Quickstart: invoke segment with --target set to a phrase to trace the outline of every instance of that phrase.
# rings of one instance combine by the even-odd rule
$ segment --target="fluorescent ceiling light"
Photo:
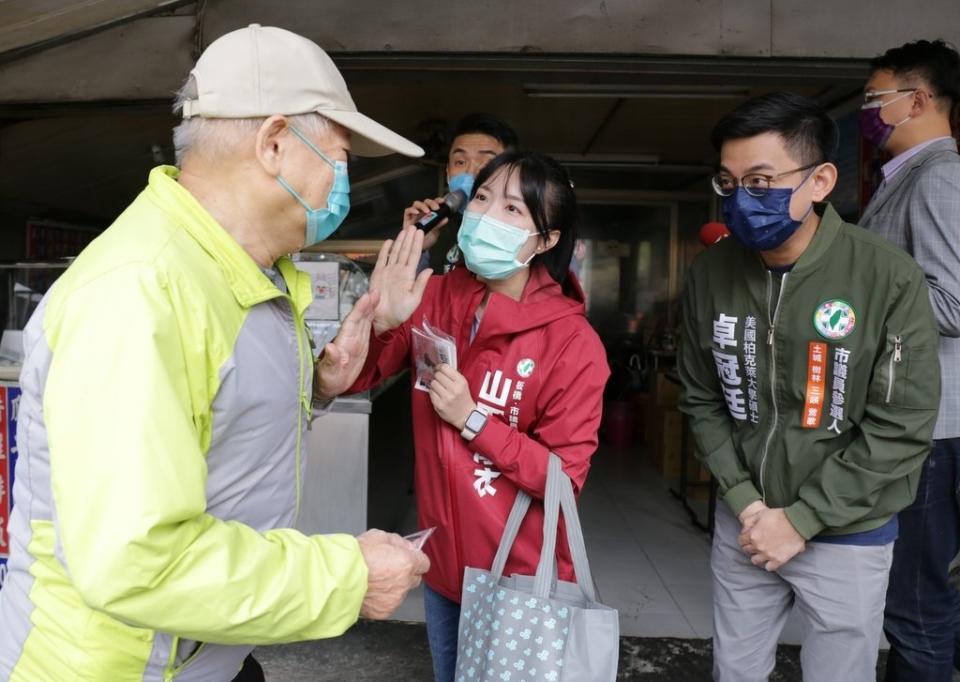
[[[522,87],[526,95],[532,97],[559,98],[646,98],[669,99],[734,99],[747,97],[750,92],[749,88],[738,86],[714,85],[696,85],[648,84],[639,85],[621,84],[617,85],[601,84],[527,84]]]

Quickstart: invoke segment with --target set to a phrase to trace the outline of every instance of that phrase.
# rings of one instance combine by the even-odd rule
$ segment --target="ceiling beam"
[[[170,12],[183,6],[195,4],[196,0],[8,0],[0,4],[0,63],[5,63],[89,36],[117,26],[160,13]]]
[[[28,120],[45,118],[82,117],[92,117],[122,113],[132,114],[166,112],[170,112],[171,98],[164,99],[120,100],[113,99],[84,102],[0,102],[0,120]]]
[[[621,84],[636,87],[638,83],[682,88],[686,85],[697,87],[719,83],[754,86],[771,85],[812,85],[840,81],[861,84],[868,70],[868,59],[831,59],[753,58],[720,56],[684,57],[628,55],[449,53],[439,55],[435,53],[333,52],[332,56],[351,84],[383,83],[388,73],[390,82],[418,82],[449,81],[451,77],[474,82],[547,85],[560,82],[570,88],[580,83],[585,87]]]
[[[195,63],[192,54],[195,37],[195,17],[174,15],[144,18],[113,27],[95,36],[50,48],[8,64],[0,64],[0,103],[5,107],[17,102],[94,102],[108,100],[156,100],[165,98],[172,104],[173,96]]]
[[[521,86],[559,84],[570,89],[579,84],[660,88],[667,86],[701,88],[734,84],[740,87],[774,87],[785,89],[830,83],[851,91],[861,88],[868,63],[861,60],[786,60],[780,59],[643,57],[628,55],[601,57],[563,55],[391,54],[333,53],[333,58],[352,88],[364,86],[393,86],[462,83]],[[193,65],[194,17],[187,16],[147,18],[115,29],[94,40],[76,41],[4,67],[0,54],[0,104],[4,109],[16,102],[46,102],[114,100],[155,100],[171,96]]]

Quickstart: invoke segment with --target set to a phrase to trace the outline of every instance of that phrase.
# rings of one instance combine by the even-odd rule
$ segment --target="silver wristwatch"
[[[461,431],[461,436],[468,441],[472,441],[481,431],[484,427],[487,421],[487,415],[479,410],[475,408],[467,418],[464,427]]]

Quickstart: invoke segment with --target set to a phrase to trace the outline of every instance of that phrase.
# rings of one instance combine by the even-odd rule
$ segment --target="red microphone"
[[[731,235],[725,224],[718,222],[710,222],[705,224],[700,228],[699,235],[699,240],[703,246],[708,247]]]

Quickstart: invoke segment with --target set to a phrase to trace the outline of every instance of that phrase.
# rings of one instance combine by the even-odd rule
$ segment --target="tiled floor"
[[[580,514],[594,578],[603,602],[619,609],[622,635],[657,637],[708,638],[712,635],[712,603],[709,561],[710,543],[708,535],[695,527],[680,503],[669,493],[669,486],[638,451],[618,451],[602,446],[594,458],[591,472],[579,502]],[[396,620],[423,621],[422,595],[419,590],[412,594],[394,616]],[[799,644],[798,629],[789,620],[781,641]],[[706,502],[694,502],[706,520]],[[408,516],[410,531],[416,526],[412,509]]]
[[[622,633],[626,635],[686,637],[710,637],[710,601],[709,540],[706,534],[694,527],[677,500],[671,496],[665,483],[637,452],[628,453],[604,449],[595,455],[593,468],[580,500],[581,517],[595,579],[604,601],[620,610]]]

